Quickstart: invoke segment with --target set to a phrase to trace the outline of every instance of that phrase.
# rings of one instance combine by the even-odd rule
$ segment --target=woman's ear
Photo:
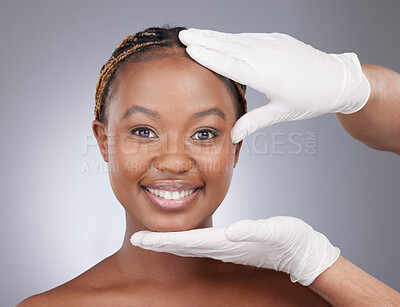
[[[107,139],[106,128],[103,123],[98,120],[94,120],[92,123],[92,128],[94,135],[96,139],[102,156],[105,162],[108,162],[108,144]]]
[[[235,151],[234,164],[234,168],[235,168],[239,158],[239,154],[242,144],[243,141],[238,142],[240,143],[235,144]]]

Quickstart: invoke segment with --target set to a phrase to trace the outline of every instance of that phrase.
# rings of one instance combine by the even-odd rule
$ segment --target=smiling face
[[[161,59],[135,63],[127,63],[121,71],[117,86],[108,107],[106,126],[97,120],[93,121],[93,130],[98,142],[104,160],[108,162],[110,180],[113,191],[136,229],[148,229],[152,231],[179,231],[212,226],[211,216],[221,203],[227,193],[238,157],[241,143],[235,145],[231,142],[230,131],[236,119],[235,101],[223,81],[214,73],[182,54],[177,54]],[[170,201],[164,198],[175,198]]]

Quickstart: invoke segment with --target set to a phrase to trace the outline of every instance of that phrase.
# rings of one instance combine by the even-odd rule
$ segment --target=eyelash
[[[157,137],[142,137],[137,134],[136,133],[142,130],[146,130],[150,131],[150,135],[152,132],[155,136],[157,134],[151,128],[147,127],[137,127],[133,129],[132,128],[131,133],[142,139],[150,139],[159,138]],[[209,141],[217,137],[218,137],[219,133],[217,131],[210,129],[201,129],[197,131],[191,136],[198,134],[200,132],[208,132],[214,135],[215,136],[204,140],[198,139],[194,139],[197,141]]]
[[[209,141],[217,137],[218,137],[219,133],[217,131],[210,129],[201,129],[197,131],[192,135],[196,135],[200,132],[206,132],[210,133],[214,135],[214,137],[207,139],[203,140],[197,139],[194,140],[205,141]]]
[[[133,134],[140,138],[145,139],[146,139],[146,137],[142,137],[139,135],[135,133],[138,132],[142,130],[146,130],[150,131],[150,135],[151,133],[155,134],[155,133],[151,128],[147,127],[137,127],[131,130],[132,135]],[[152,138],[154,138],[153,136]]]

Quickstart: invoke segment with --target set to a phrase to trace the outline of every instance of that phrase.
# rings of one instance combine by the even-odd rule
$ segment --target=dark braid
[[[178,35],[180,31],[186,29],[185,27],[176,27],[172,28],[166,27],[162,28],[156,27],[151,27],[128,37],[123,40],[107,62],[101,69],[99,79],[96,87],[94,115],[96,119],[106,123],[105,108],[106,110],[106,101],[111,83],[118,70],[127,59],[131,60],[144,61],[161,57],[162,56],[168,56],[167,50],[162,48],[167,48],[171,51],[174,47],[185,49],[187,47],[180,42]],[[217,74],[224,82],[228,87],[230,91],[234,96],[237,104],[237,119],[247,112],[247,103],[245,98],[246,86],[233,81]]]

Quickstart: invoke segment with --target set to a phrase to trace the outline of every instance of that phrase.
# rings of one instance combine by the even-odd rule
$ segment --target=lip
[[[145,187],[158,190],[175,191],[189,190],[194,189],[200,188],[203,186],[200,184],[196,184],[191,182],[174,180],[165,180],[163,181],[158,181],[153,183],[147,184],[142,185],[142,188]]]
[[[167,181],[158,182],[141,186],[146,196],[153,205],[160,209],[167,211],[177,211],[182,210],[188,207],[194,203],[203,189],[203,186],[202,186],[187,182]],[[189,190],[194,189],[195,191],[191,194],[187,196],[177,200],[168,200],[157,196],[148,191],[147,188],[163,190],[170,191],[176,191]]]

